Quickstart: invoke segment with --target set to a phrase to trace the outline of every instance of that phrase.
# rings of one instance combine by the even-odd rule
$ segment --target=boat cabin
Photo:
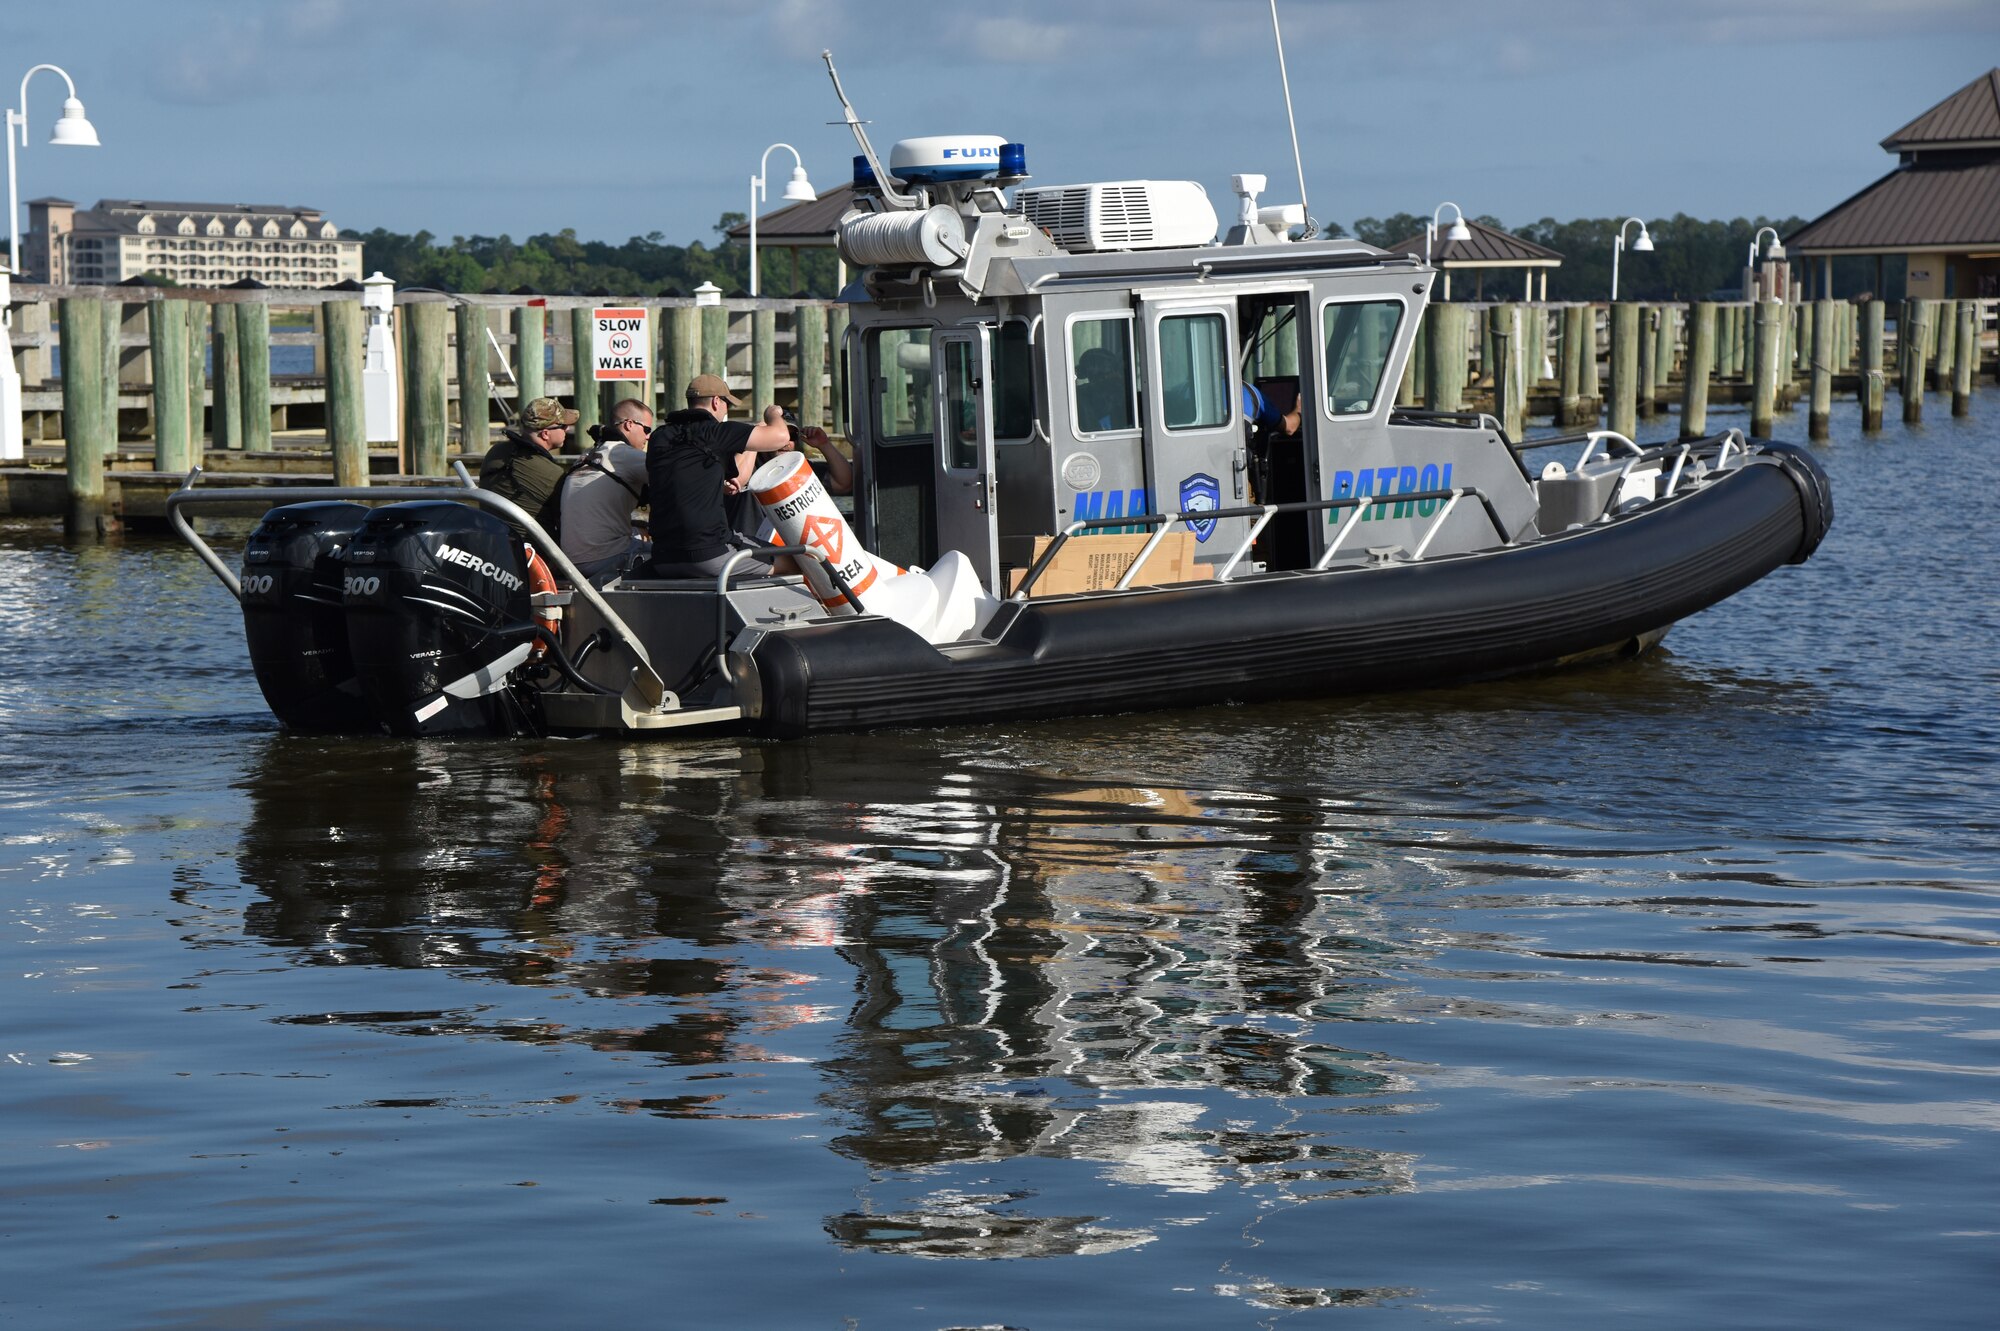
[[[1002,174],[998,139],[906,140],[893,150],[890,188],[878,185],[865,157],[856,159],[859,208],[841,221],[840,251],[859,274],[842,297],[853,309],[842,353],[850,370],[858,535],[876,554],[900,564],[927,566],[946,550],[963,551],[993,594],[1008,595],[1011,573],[1030,566],[1042,540],[1090,523],[1079,535],[1151,531],[1146,515],[1181,515],[1207,576],[1314,567],[1338,538],[1333,564],[1494,546],[1527,533],[1537,510],[1530,479],[1490,418],[1428,414],[1394,405],[1435,274],[1417,261],[1349,240],[1289,240],[1301,209],[1258,207],[1262,177],[1236,176],[1240,219],[1218,243],[1217,213],[1197,183],[1152,180],[1027,189],[1017,145],[1006,145],[1015,174]],[[1202,519],[1200,513],[1359,497],[1372,503]],[[937,170],[942,145],[993,163],[978,177]],[[1474,487],[1489,503],[1464,505],[1439,522],[1449,491]]]

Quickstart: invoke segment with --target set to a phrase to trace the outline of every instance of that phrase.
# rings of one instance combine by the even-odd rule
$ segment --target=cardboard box
[[[1070,538],[1033,584],[1032,596],[1062,595],[1113,588],[1151,538],[1150,533],[1085,535]],[[1169,534],[1143,564],[1133,582],[1134,587],[1213,579],[1213,565],[1196,563],[1197,542],[1192,532],[1180,531]],[[1036,537],[1030,565],[1041,558],[1055,538]],[[1015,569],[1008,582],[1010,594],[1019,587],[1027,569]]]

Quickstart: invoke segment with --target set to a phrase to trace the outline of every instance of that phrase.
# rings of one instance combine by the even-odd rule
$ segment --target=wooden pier
[[[704,306],[686,298],[461,296],[415,290],[396,293],[394,318],[400,411],[395,442],[367,443],[363,392],[364,320],[359,291],[194,290],[14,284],[12,340],[23,387],[24,461],[0,467],[0,516],[61,516],[72,531],[102,531],[163,512],[164,495],[197,463],[239,485],[447,481],[454,460],[474,466],[521,401],[548,394],[574,402],[586,427],[623,397],[642,396],[659,412],[679,407],[678,388],[698,373],[720,367],[734,389],[760,403],[778,401],[811,422],[845,434],[843,362],[835,350],[846,328],[846,309],[826,302],[740,299]],[[577,386],[575,347],[588,344],[592,308],[610,305],[647,310],[653,361],[648,381]],[[311,373],[273,373],[272,349],[311,347]]]
[[[363,394],[364,318],[359,292],[16,286],[12,338],[23,387],[25,461],[0,468],[0,516],[62,517],[71,532],[100,532],[163,513],[165,497],[197,463],[239,485],[449,481],[454,460],[475,464],[521,400],[549,394],[574,401],[586,426],[623,396],[643,396],[660,412],[679,406],[671,390],[715,366],[753,403],[783,402],[807,422],[846,436],[845,308],[831,302],[739,299],[705,306],[686,298],[455,296],[412,289],[395,295],[400,412],[395,442],[367,443]],[[1921,420],[1929,393],[1947,397],[1952,414],[1968,413],[1978,375],[1996,372],[1995,301],[1818,302],[1440,303],[1428,308],[1397,401],[1448,411],[1488,411],[1518,440],[1537,417],[1560,429],[1605,427],[1630,436],[1640,419],[1679,410],[1681,438],[1707,434],[1714,404],[1749,404],[1751,434],[1766,438],[1804,399],[1807,437],[1825,439],[1833,394],[1859,397],[1864,429],[1880,429],[1888,392],[1896,392],[1904,421]],[[653,367],[647,383],[576,386],[575,347],[589,338],[591,307],[612,304],[646,309]],[[273,374],[272,349],[311,347],[311,373]]]

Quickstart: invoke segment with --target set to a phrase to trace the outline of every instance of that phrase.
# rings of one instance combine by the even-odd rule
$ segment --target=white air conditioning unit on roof
[[[1016,196],[1026,220],[1045,231],[1064,250],[1076,253],[1197,247],[1213,241],[1219,223],[1214,209],[1198,182],[1141,180],[1020,189]]]

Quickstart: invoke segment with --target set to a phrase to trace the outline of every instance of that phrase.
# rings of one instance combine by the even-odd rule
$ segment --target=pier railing
[[[481,451],[522,399],[547,394],[574,401],[587,426],[619,397],[642,396],[658,409],[698,372],[718,372],[759,405],[778,400],[807,420],[843,434],[845,391],[836,347],[846,322],[846,309],[824,301],[736,299],[699,307],[692,298],[456,295],[412,289],[396,293],[392,320],[400,373],[398,459],[410,473],[443,475],[446,453]],[[94,318],[101,349],[93,372],[121,440],[156,440],[178,454],[198,438],[221,452],[268,451],[274,430],[327,428],[347,397],[359,400],[363,346],[342,327],[360,307],[360,291],[215,290],[15,284],[11,338],[23,388],[24,432],[29,443],[69,437],[66,422],[74,407],[61,372],[65,309]],[[598,385],[586,377],[578,398],[575,348],[588,343],[593,306],[646,309],[651,366],[647,381]],[[187,407],[168,400],[162,390],[186,383]]]

